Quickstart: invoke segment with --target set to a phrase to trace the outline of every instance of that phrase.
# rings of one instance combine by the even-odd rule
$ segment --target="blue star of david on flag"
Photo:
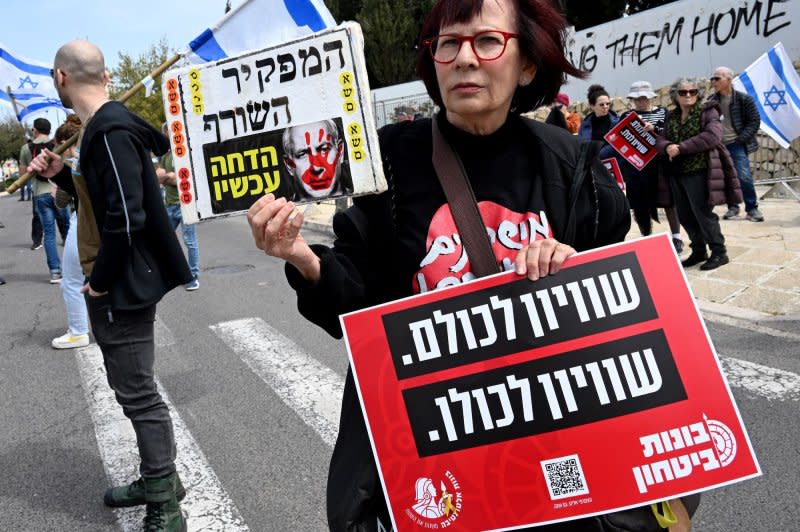
[[[28,59],[11,51],[0,43],[0,105],[5,105],[16,110],[18,121],[27,121],[29,115],[48,111],[54,108],[63,110],[56,91],[49,74],[51,65]]]
[[[27,76],[23,78],[19,78],[19,84],[18,89],[24,89],[26,85],[30,85],[30,89],[35,89],[39,84],[39,83],[32,80],[30,75]]]
[[[769,135],[783,148],[788,148],[793,139],[800,137],[800,78],[782,44],[778,43],[745,69],[733,82],[737,91],[745,92],[752,97],[760,115],[760,128]]]
[[[764,100],[763,105],[770,107],[772,111],[776,111],[782,105],[787,105],[785,97],[786,91],[779,90],[774,84],[769,91],[764,92]],[[777,101],[772,100],[772,96],[777,96]]]

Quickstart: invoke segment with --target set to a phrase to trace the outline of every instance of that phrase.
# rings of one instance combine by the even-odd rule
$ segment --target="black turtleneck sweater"
[[[412,132],[402,135],[402,141],[390,146],[384,144],[393,142],[388,135],[382,135],[382,150],[392,153],[393,168],[388,169],[395,196],[394,206],[396,218],[395,229],[402,249],[399,255],[402,266],[397,282],[409,288],[408,295],[462,282],[473,278],[469,264],[462,256],[462,249],[446,198],[433,168],[430,140],[430,121],[424,120],[413,125],[421,130],[417,136]],[[496,257],[505,269],[511,269],[516,252],[523,244],[527,244],[532,233],[539,239],[552,234],[547,222],[538,171],[529,146],[523,141],[530,136],[521,118],[513,116],[498,130],[488,135],[473,135],[455,127],[446,120],[444,112],[437,116],[441,131],[461,159],[477,200],[483,220],[492,239]]]

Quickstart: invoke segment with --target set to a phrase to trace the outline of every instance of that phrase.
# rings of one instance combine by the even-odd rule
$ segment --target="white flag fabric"
[[[10,51],[5,45],[0,44],[0,102],[12,106],[11,96],[17,101],[17,118],[21,122],[32,113],[52,108],[64,110],[53,83],[50,73],[50,66],[44,63],[30,60]]]
[[[761,117],[761,129],[770,136],[784,148],[788,148],[792,140],[800,136],[800,80],[782,43],[778,43],[749,66],[733,81],[734,89],[747,93],[754,98]]]
[[[247,50],[263,48],[269,45],[284,42],[337,25],[322,0],[246,0],[241,4],[233,9],[213,28],[208,28],[189,44],[191,52],[188,56],[191,62],[198,63],[213,61],[236,55]]]

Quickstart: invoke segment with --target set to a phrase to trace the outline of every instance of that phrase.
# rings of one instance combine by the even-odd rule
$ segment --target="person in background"
[[[34,191],[33,204],[37,215],[41,223],[44,235],[44,242],[47,264],[50,274],[50,284],[60,283],[62,278],[61,265],[61,260],[58,253],[56,237],[56,226],[61,233],[62,239],[65,241],[69,224],[69,214],[67,209],[57,209],[54,202],[51,182],[40,175],[36,175],[32,178]],[[31,163],[32,157],[41,149],[40,145],[53,147],[49,137],[51,129],[51,123],[46,118],[36,118],[33,123],[33,139],[21,147],[20,153],[20,166],[26,168]],[[32,249],[37,249],[35,240]]]
[[[604,137],[619,121],[618,115],[610,109],[610,97],[602,85],[594,84],[589,87],[587,93],[587,99],[592,110],[584,119],[577,134],[582,138],[603,143],[599,156],[601,160],[613,157],[619,157],[614,148],[607,143]]]
[[[156,175],[158,182],[163,188],[163,197],[167,212],[174,231],[181,225],[182,231],[182,237],[188,253],[188,261],[193,279],[188,283],[184,285],[185,290],[192,291],[199,289],[199,275],[200,271],[199,262],[199,249],[195,225],[184,223],[180,209],[179,192],[177,186],[177,178],[174,169],[173,159],[171,150],[169,150],[159,158],[156,167]],[[168,126],[166,122],[162,124],[162,134],[169,138]]]
[[[700,84],[694,78],[678,78],[670,88],[670,97],[677,107],[668,113],[664,130],[657,140],[658,153],[668,158],[664,173],[670,187],[678,212],[680,222],[689,235],[692,252],[682,263],[685,268],[701,263],[700,270],[712,270],[730,262],[717,215],[713,211],[713,206],[730,202],[741,201],[741,192],[731,157],[722,143],[722,126],[719,119],[719,102],[712,100],[702,104],[703,93]],[[711,257],[707,253],[707,248],[711,249]]]
[[[577,134],[581,124],[581,119],[577,113],[570,112],[568,108],[570,103],[568,95],[560,92],[556,96],[555,100],[551,103],[551,110],[545,121],[546,123],[558,126],[568,130],[571,134]]]
[[[20,187],[20,197],[19,201],[26,201],[26,192],[27,194],[27,200],[33,200],[33,194],[32,181],[28,179],[25,184]]]
[[[715,92],[709,99],[717,101],[720,107],[720,119],[723,131],[723,142],[733,159],[740,184],[745,205],[746,219],[753,222],[764,222],[764,217],[758,208],[758,203],[751,172],[748,153],[755,152],[758,148],[756,134],[760,126],[760,116],[754,100],[749,94],[734,90],[732,84],[735,74],[733,70],[727,67],[721,66],[716,69],[710,79]],[[740,210],[739,204],[728,204],[728,209],[722,218],[727,219],[738,217]]]
[[[79,152],[80,175],[74,175],[61,158],[46,150],[31,162],[33,169],[79,197],[78,247],[86,281],[83,287],[93,335],[102,354],[108,382],[122,410],[133,426],[140,458],[139,477],[128,484],[106,489],[103,503],[112,507],[147,505],[143,528],[149,532],[172,532],[186,529],[186,520],[179,503],[186,493],[176,470],[176,447],[170,411],[159,392],[154,373],[155,355],[154,325],[157,304],[172,288],[192,281],[191,273],[164,207],[150,154],[162,155],[169,150],[169,144],[162,134],[119,102],[109,101],[106,90],[109,79],[102,53],[93,43],[75,39],[57,50],[51,75],[63,106],[74,110],[84,124]]]
[[[89,344],[89,326],[86,305],[81,289],[84,283],[84,278],[79,257],[77,233],[78,229],[77,210],[73,208],[67,237],[65,241],[62,262],[62,272],[63,276],[61,284],[62,293],[66,311],[68,328],[65,334],[52,340],[51,346],[56,349],[64,349],[84,347]],[[66,121],[56,130],[54,138],[56,146],[63,144],[80,130],[81,122],[77,115],[73,113],[67,116]],[[73,145],[62,154],[65,163],[70,166],[73,175],[80,176],[77,160],[77,146]],[[55,204],[57,208],[67,208],[72,200],[72,195],[58,187],[55,198]]]
[[[640,171],[631,164],[626,162],[621,164],[626,184],[626,194],[634,214],[634,218],[643,237],[652,234],[652,221],[658,222],[658,206],[663,207],[671,231],[673,244],[677,253],[681,254],[684,248],[677,211],[667,188],[662,194],[658,187],[658,175],[659,169],[658,160],[654,159]],[[634,111],[645,124],[645,129],[656,137],[662,133],[666,119],[667,109],[660,106],[654,106],[652,100],[657,96],[648,81],[636,81],[631,86],[627,98],[633,105],[633,109],[623,114],[621,119]]]

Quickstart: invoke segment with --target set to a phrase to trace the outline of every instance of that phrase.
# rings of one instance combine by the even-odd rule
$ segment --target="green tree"
[[[20,149],[25,141],[25,129],[23,125],[19,123],[14,116],[9,116],[0,123],[0,162],[10,158],[14,159],[18,159]]]
[[[350,20],[356,20],[358,14],[361,10],[362,6],[362,0],[324,0],[334,19],[339,23]]]
[[[119,52],[119,62],[117,67],[111,71],[112,84],[110,90],[110,98],[116,99],[166,61],[173,53],[164,37],[159,42],[151,46],[146,52],[135,58],[125,52]],[[161,125],[165,119],[161,90],[161,77],[154,80],[153,92],[149,97],[145,97],[145,91],[140,91],[125,103],[127,108],[160,130]]]
[[[415,64],[421,26],[436,0],[363,0],[356,20],[361,24],[365,40],[365,53],[372,88],[406,82],[415,79]],[[337,0],[344,3],[349,0]]]

